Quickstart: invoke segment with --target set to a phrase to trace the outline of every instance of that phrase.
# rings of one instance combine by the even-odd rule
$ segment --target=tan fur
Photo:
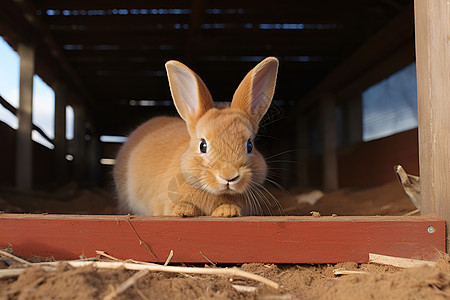
[[[114,171],[114,177],[120,205],[125,211],[140,214],[190,216],[208,215],[217,216],[235,216],[246,215],[250,213],[249,195],[253,186],[262,184],[266,178],[267,168],[262,155],[255,149],[248,155],[246,143],[249,138],[253,142],[258,129],[258,123],[268,108],[273,95],[278,64],[275,58],[268,58],[249,72],[234,95],[231,107],[213,108],[212,98],[203,82],[196,74],[179,62],[170,62],[166,64],[172,95],[178,111],[183,119],[166,117],[153,118],[136,129],[118,154]],[[202,139],[207,140],[207,153],[201,153],[199,146]],[[253,99],[255,93],[263,94],[261,98]],[[264,86],[255,91],[254,83]],[[254,81],[255,76],[263,76],[263,80]],[[252,110],[252,103],[257,103],[256,110]]]

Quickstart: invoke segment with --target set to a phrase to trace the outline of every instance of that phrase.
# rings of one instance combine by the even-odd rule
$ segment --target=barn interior
[[[11,105],[11,100],[0,90],[1,109],[17,118],[17,129],[0,119],[0,187],[5,204],[1,211],[18,204],[8,200],[9,195],[16,193],[46,197],[45,193],[59,191],[57,199],[63,202],[72,186],[107,191],[89,195],[92,207],[102,206],[104,202],[94,200],[103,196],[114,202],[111,172],[117,152],[128,134],[147,119],[160,115],[177,115],[171,97],[164,65],[168,60],[179,60],[191,68],[205,81],[216,103],[230,102],[237,85],[257,63],[269,56],[277,57],[280,63],[276,89],[272,106],[263,120],[256,146],[266,156],[270,171],[270,178],[292,194],[313,189],[331,192],[348,188],[357,189],[380,186],[397,180],[393,167],[400,164],[410,173],[418,175],[417,107],[415,73],[414,13],[411,0],[279,1],[191,0],[157,1],[110,1],[4,0],[0,5],[0,37],[20,56],[19,105]],[[54,132],[49,134],[33,122],[33,75],[39,76],[54,92]],[[73,109],[73,137],[66,136],[68,105]],[[46,140],[47,147],[30,138],[35,134]],[[56,211],[37,203],[34,210]],[[73,213],[83,210],[73,206]],[[0,65],[0,71],[6,72],[4,66]]]

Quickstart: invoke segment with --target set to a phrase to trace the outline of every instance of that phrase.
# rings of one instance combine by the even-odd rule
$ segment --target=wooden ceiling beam
[[[208,0],[192,0],[192,12],[190,16],[189,25],[184,53],[184,62],[192,67],[194,60],[195,50],[202,41],[202,25],[204,21],[205,17],[205,11],[207,4]]]
[[[169,32],[157,32],[144,34],[138,33],[122,33],[110,34],[94,33],[78,31],[66,32],[53,32],[56,38],[62,46],[67,44],[76,45],[113,45],[130,44],[139,45],[149,43],[153,43],[156,45],[169,45],[173,43],[177,43],[186,36],[186,32],[179,31]]]
[[[309,65],[316,66],[323,63],[327,64],[336,62],[340,60],[340,54],[333,55],[332,53],[311,55],[304,53],[292,51],[255,51],[252,53],[232,53],[234,54],[226,57],[226,53],[219,53],[218,56],[200,56],[196,64],[198,69],[204,71],[219,69],[229,72],[233,72],[235,70],[244,69],[248,66],[254,65],[265,57],[271,56],[275,56],[283,63],[284,67],[288,70],[294,67],[304,66],[307,70]],[[76,70],[81,70],[86,69],[92,71],[100,70],[125,71],[135,70],[139,72],[143,70],[156,71],[164,70],[164,65],[166,61],[174,59],[186,62],[180,51],[161,54],[150,52],[143,52],[137,56],[125,55],[122,57],[117,53],[110,53],[102,55],[80,55],[72,55],[68,56],[70,62],[76,63]]]
[[[159,68],[146,68],[138,69],[124,66],[107,68],[109,67],[103,64],[103,68],[96,67],[95,65],[91,67],[87,65],[83,68],[78,69],[81,74],[88,79],[89,82],[94,81],[100,83],[104,81],[108,83],[115,80],[125,83],[132,82],[138,78],[143,79],[148,78],[148,80],[157,81],[166,78],[163,62]],[[242,79],[245,74],[252,69],[257,62],[253,62],[239,65],[235,64],[219,66],[215,65],[208,68],[197,65],[194,69],[199,76],[212,78],[212,81],[216,81],[215,76],[222,81],[228,78],[232,79],[236,77]],[[316,63],[301,63],[285,62],[281,67],[285,74],[280,74],[280,79],[285,79],[292,77],[297,77],[304,74],[310,76],[312,73],[317,74],[329,69],[334,64],[326,63],[322,64]],[[225,73],[227,76],[220,75]]]
[[[364,44],[332,71],[307,95],[303,98],[301,103],[296,109],[303,110],[308,108],[315,103],[321,94],[325,92],[336,92],[356,78],[363,72],[376,64],[385,57],[390,54],[413,38],[413,15],[412,6],[410,5],[401,12],[384,27],[375,34]]]
[[[157,24],[172,26],[175,24],[189,24],[190,15],[185,15],[93,15],[95,16],[87,15],[74,15],[66,16],[62,15],[50,16],[44,16],[47,23],[52,27],[71,26],[75,25],[79,27],[84,26],[86,30],[121,31],[129,31],[137,27],[141,27],[144,30],[153,28],[158,29]]]
[[[184,61],[183,56],[181,51],[171,51],[162,53],[146,51],[143,51],[136,54],[125,54],[121,56],[117,53],[109,53],[99,54],[90,52],[82,53],[72,53],[67,56],[69,61],[76,63],[76,69],[86,67],[84,66],[99,68],[110,68],[115,69],[123,67],[127,69],[133,68],[140,69],[154,68],[161,69],[166,61],[172,59],[176,59]],[[208,56],[206,52],[196,52],[199,57],[198,64],[202,63],[207,68],[212,68],[206,64],[213,62],[219,64],[223,64],[230,63],[234,64],[247,62],[252,63],[259,61],[259,58],[264,58],[270,56],[275,56],[280,60],[287,63],[309,63],[332,62],[339,61],[343,55],[339,53],[322,53],[310,51],[298,51],[279,49],[273,50],[258,50],[245,52],[241,53],[237,51],[228,55],[226,51],[220,52],[213,56]],[[247,57],[250,61],[245,61]]]
[[[349,41],[349,37],[340,32],[287,32],[279,30],[266,30],[250,31],[228,30],[210,30],[202,32],[203,39],[207,45],[214,46],[226,45],[230,47],[235,44],[243,46],[255,43],[266,45],[268,44],[275,45],[279,44],[286,45],[304,45],[317,43],[320,45],[333,45],[334,43],[341,44]],[[177,44],[186,38],[187,32],[183,31],[158,32],[148,33],[126,33],[106,34],[85,32],[79,31],[68,32],[55,32],[55,36],[61,45],[80,45],[84,46],[105,45],[112,45],[129,47],[133,44],[136,48],[140,46],[151,43],[155,45],[168,45]]]
[[[74,71],[72,67],[67,60],[60,47],[53,37],[47,26],[40,16],[36,15],[37,8],[30,1],[22,0],[14,0],[14,3],[18,5],[22,11],[28,22],[42,35],[42,39],[48,48],[48,53],[50,53],[59,64],[60,66],[69,77],[71,82],[76,86],[76,90],[82,93],[85,97],[89,97],[89,93],[84,86],[82,81]]]
[[[339,13],[333,10],[325,14],[323,10],[316,13],[310,11],[298,12],[291,10],[287,10],[283,14],[269,15],[264,15],[257,12],[249,14],[238,14],[230,15],[222,14],[218,15],[205,13],[205,6],[199,9],[203,11],[202,22],[198,24],[192,23],[191,19],[199,18],[193,14],[197,13],[195,7],[191,15],[187,14],[178,15],[174,14],[170,15],[80,15],[49,15],[43,14],[45,21],[51,26],[59,27],[76,25],[83,26],[89,30],[115,31],[118,29],[125,31],[140,27],[143,29],[155,27],[158,24],[169,26],[175,24],[187,24],[192,27],[199,26],[204,23],[209,24],[234,24],[241,27],[253,25],[257,27],[260,24],[303,24],[308,25],[319,24],[336,24],[338,28],[344,28],[350,25],[363,16],[356,16],[350,12],[346,11]],[[310,30],[307,25],[305,30]],[[193,3],[194,7],[199,4]],[[368,15],[365,17],[372,17]]]
[[[183,0],[173,0],[169,1],[163,0],[151,0],[153,1],[143,0],[124,1],[118,0],[98,0],[94,1],[88,0],[69,1],[51,0],[36,0],[37,7],[42,10],[53,9],[83,10],[122,9],[162,9],[191,8],[191,2]],[[314,1],[301,1],[279,0],[276,3],[277,8],[282,11],[287,10],[295,10],[299,12],[306,11],[334,11],[347,10],[350,8],[356,8],[361,9],[366,8],[370,5],[374,5],[372,0],[349,0],[336,2],[332,0],[322,1],[318,2]],[[272,1],[250,0],[243,1],[241,0],[226,0],[218,1],[216,0],[209,3],[207,8],[214,9],[242,9],[246,10],[259,11],[271,10],[272,14],[277,14],[277,11],[273,11],[274,4]],[[381,2],[380,6],[388,7],[390,6]],[[242,10],[235,12],[238,14],[242,13]],[[224,14],[230,14],[233,12],[229,11]]]
[[[22,11],[11,1],[2,2],[0,9],[0,34],[4,39],[10,43],[13,48],[17,51],[18,47],[18,43],[34,40],[34,34],[33,27],[26,20],[24,16]]]
[[[131,1],[113,0],[98,0],[94,1],[88,0],[68,1],[51,0],[37,0],[37,7],[42,10],[53,9],[57,9],[61,10],[65,9],[72,10],[96,10],[119,9],[138,9],[142,8],[153,9],[161,9],[165,8],[169,9],[184,8],[190,8],[190,2],[183,0],[154,0],[150,1],[146,0],[135,0]]]
[[[93,90],[93,95],[98,95],[97,104],[100,106],[108,105],[109,106],[114,106],[111,100],[138,100],[171,101],[170,91],[167,82],[163,82],[158,87],[154,84],[150,84],[150,79],[147,86],[140,85],[138,86],[133,86],[132,89],[126,89],[120,88],[120,85],[113,86],[105,84],[97,84]],[[206,83],[209,88],[214,100],[219,101],[231,101],[233,94],[242,78],[236,81],[222,81],[217,83],[223,86],[213,85],[212,86],[210,80]],[[275,99],[290,100],[295,100],[297,92],[303,92],[302,88],[298,88],[295,93],[291,91],[293,90],[292,84],[285,85],[280,82],[277,86]],[[297,88],[298,86],[298,82],[309,82],[310,77],[297,77]]]

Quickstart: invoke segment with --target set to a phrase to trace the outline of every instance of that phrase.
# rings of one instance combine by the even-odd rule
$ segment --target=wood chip
[[[430,267],[435,267],[436,263],[432,261],[419,260],[404,258],[395,257],[391,256],[369,253],[369,262],[378,264],[389,265],[402,268],[409,268],[429,266]]]
[[[239,292],[256,292],[257,288],[257,287],[248,286],[238,285],[233,285],[231,286]]]
[[[369,272],[365,271],[352,270],[338,269],[334,269],[333,271],[334,275],[338,276],[339,275],[347,275],[364,274],[369,274]]]

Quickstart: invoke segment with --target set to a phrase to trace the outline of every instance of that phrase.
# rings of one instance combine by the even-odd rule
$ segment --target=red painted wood
[[[170,251],[175,250],[171,262],[202,263],[207,262],[202,253],[213,262],[228,263],[260,262],[271,263],[333,263],[349,261],[358,262],[368,262],[368,253],[373,253],[417,259],[433,260],[438,257],[438,251],[445,252],[445,223],[443,219],[432,217],[319,217],[267,217],[219,218],[206,217],[186,219],[167,217],[132,216],[130,221],[140,238],[151,247],[158,259],[154,258],[136,236],[125,216],[26,215],[16,214],[2,214],[0,218],[0,247],[11,245],[16,253],[26,256],[34,255],[47,257],[52,256],[58,259],[75,259],[82,255],[89,257],[95,256],[95,250],[103,250],[117,258],[164,262]],[[428,233],[429,226],[434,227],[434,232]]]

